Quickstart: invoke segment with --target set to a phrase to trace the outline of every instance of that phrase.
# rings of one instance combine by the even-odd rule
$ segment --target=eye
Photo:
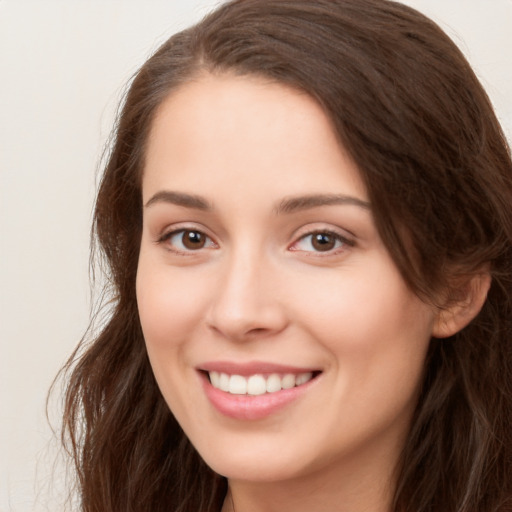
[[[180,229],[182,230],[173,231],[164,235],[159,241],[160,243],[165,242],[170,248],[172,250],[179,252],[186,252],[199,250],[201,249],[215,247],[214,242],[207,235],[200,231],[191,229]]]
[[[291,249],[294,250],[309,252],[331,252],[340,249],[344,246],[353,246],[352,242],[339,234],[331,231],[317,231],[312,233],[309,233],[301,237],[298,241],[294,243]]]

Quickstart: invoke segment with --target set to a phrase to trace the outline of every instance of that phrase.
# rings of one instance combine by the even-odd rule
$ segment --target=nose
[[[245,341],[257,338],[270,337],[284,330],[288,321],[283,301],[279,298],[283,295],[279,289],[278,270],[263,258],[248,254],[234,255],[223,262],[223,267],[217,277],[217,290],[213,295],[206,319],[208,327],[223,336],[235,341]]]

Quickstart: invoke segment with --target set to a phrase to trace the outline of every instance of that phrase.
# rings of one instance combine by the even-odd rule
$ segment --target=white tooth
[[[291,374],[286,374],[282,379],[282,384],[281,384],[283,389],[289,389],[294,387],[295,385],[295,375]]]
[[[303,373],[299,374],[296,378],[296,385],[299,386],[306,383],[307,382],[311,379],[313,375],[312,372],[306,372],[308,373]]]
[[[224,373],[220,373],[219,382],[219,387],[222,391],[229,392],[229,388],[230,378],[228,374]]]
[[[281,379],[278,374],[272,374],[267,378],[266,385],[266,392],[271,393],[279,391],[282,389],[281,384]]]
[[[220,377],[219,373],[215,371],[210,371],[212,372],[209,372],[210,381],[213,387],[218,388],[219,388]]]
[[[248,379],[247,388],[247,393],[250,395],[263,395],[266,391],[266,383],[264,377],[260,375],[253,375]]]
[[[242,395],[247,393],[247,379],[239,375],[231,375],[229,382],[229,393]]]

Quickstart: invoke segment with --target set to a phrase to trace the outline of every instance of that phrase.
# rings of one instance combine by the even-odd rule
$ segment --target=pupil
[[[196,249],[204,247],[205,240],[202,234],[198,232],[192,231],[185,231],[183,238],[183,242],[184,246],[190,249]]]
[[[334,247],[334,243],[335,243],[334,239],[331,235],[324,233],[318,233],[314,235],[312,243],[314,248],[320,251],[326,251],[330,250]]]

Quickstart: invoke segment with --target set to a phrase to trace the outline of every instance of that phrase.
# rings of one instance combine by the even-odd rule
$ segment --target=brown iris
[[[182,242],[185,248],[193,250],[196,249],[200,249],[204,247],[206,242],[206,236],[198,231],[184,230],[182,237]]]
[[[326,233],[316,233],[312,235],[312,239],[311,243],[315,250],[322,252],[332,250],[335,246],[336,242],[336,238],[332,234]]]

